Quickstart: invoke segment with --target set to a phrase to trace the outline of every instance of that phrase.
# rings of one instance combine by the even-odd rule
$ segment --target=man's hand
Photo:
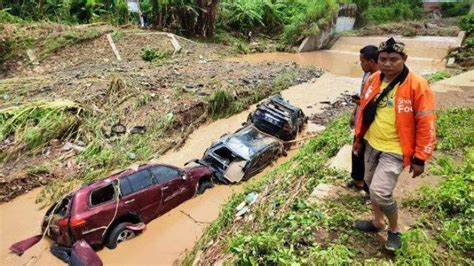
[[[359,156],[360,150],[361,150],[361,146],[360,142],[356,141],[353,144],[353,151],[352,151],[354,155]]]
[[[412,173],[413,171],[413,175],[412,178],[414,178],[420,175],[424,172],[424,166],[415,164],[413,163],[411,163],[409,173]]]

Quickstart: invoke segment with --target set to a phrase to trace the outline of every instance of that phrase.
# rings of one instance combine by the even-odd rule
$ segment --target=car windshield
[[[225,144],[229,150],[233,153],[246,160],[251,160],[256,154],[270,145],[276,140],[272,137],[268,137],[261,133],[253,127],[248,127],[243,129],[228,139]]]

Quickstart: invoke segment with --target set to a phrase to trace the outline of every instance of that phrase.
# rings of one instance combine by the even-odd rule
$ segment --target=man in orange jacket
[[[364,180],[369,187],[374,216],[373,220],[359,220],[354,224],[357,229],[368,232],[380,231],[385,227],[384,216],[388,219],[389,225],[388,236],[385,248],[393,251],[401,247],[401,234],[398,225],[398,217],[397,204],[393,196],[398,178],[405,166],[409,166],[414,178],[423,173],[425,161],[431,157],[436,142],[434,103],[433,94],[426,80],[409,70],[405,65],[407,57],[404,44],[391,38],[379,45],[379,56],[378,60],[380,71],[373,74],[366,83],[364,93],[361,97],[360,110],[355,126],[356,140],[353,148],[355,153],[359,153],[362,141],[367,145],[364,153],[365,167]]]

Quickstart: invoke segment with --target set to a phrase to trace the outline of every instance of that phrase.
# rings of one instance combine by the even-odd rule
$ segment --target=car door
[[[191,197],[194,193],[191,194],[192,190],[191,186],[190,181],[179,169],[169,166],[165,165],[160,165],[149,168],[151,171],[154,177],[161,189],[162,193],[163,201],[161,213],[163,213],[170,210]]]
[[[250,172],[251,172],[250,177],[255,175],[261,171],[272,162],[273,156],[272,148],[268,147],[263,151],[259,154],[257,155],[252,164]]]
[[[137,213],[141,218],[143,222],[147,223],[158,216],[162,200],[162,193],[158,184],[153,179],[151,173],[148,169],[142,169],[126,177],[120,179],[120,185],[122,198],[121,201],[125,204],[130,206],[131,212]]]

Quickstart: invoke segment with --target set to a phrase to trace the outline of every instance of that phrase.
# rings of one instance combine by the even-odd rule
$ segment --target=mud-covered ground
[[[250,64],[243,62],[232,62],[223,60],[230,52],[227,47],[214,44],[202,44],[176,36],[183,50],[175,55],[170,37],[165,33],[111,28],[99,24],[97,30],[90,26],[96,33],[96,37],[49,51],[48,55],[43,51],[47,44],[44,40],[37,42],[46,44],[32,49],[40,64],[29,62],[29,57],[21,50],[3,67],[8,66],[2,74],[5,78],[0,81],[0,108],[6,108],[42,100],[72,100],[81,106],[87,115],[82,117],[78,133],[49,140],[47,144],[33,150],[25,150],[12,133],[1,140],[0,201],[7,201],[35,187],[48,184],[55,180],[70,180],[77,176],[93,179],[110,170],[122,167],[127,164],[159,156],[167,150],[181,145],[194,128],[210,120],[209,107],[215,91],[222,90],[226,92],[233,107],[229,114],[243,109],[264,97],[293,85],[320,77],[322,71],[313,67],[302,68],[295,64],[275,63]],[[99,140],[113,154],[104,160],[101,154],[85,159],[83,153]],[[37,27],[48,36],[63,36],[65,31],[80,32],[75,28],[51,28]],[[151,62],[143,60],[142,55],[145,47],[166,55],[162,59]],[[118,62],[105,35],[111,33],[122,60]],[[154,128],[165,119],[172,119],[171,126],[159,132]],[[118,124],[126,127],[126,134],[115,134],[113,126]],[[145,134],[131,134],[129,130],[136,126],[145,128]],[[30,28],[32,38],[40,38],[31,26],[25,26]],[[230,109],[229,105],[220,107],[224,109]],[[86,176],[95,171],[96,176]],[[24,34],[24,28],[17,33]]]

